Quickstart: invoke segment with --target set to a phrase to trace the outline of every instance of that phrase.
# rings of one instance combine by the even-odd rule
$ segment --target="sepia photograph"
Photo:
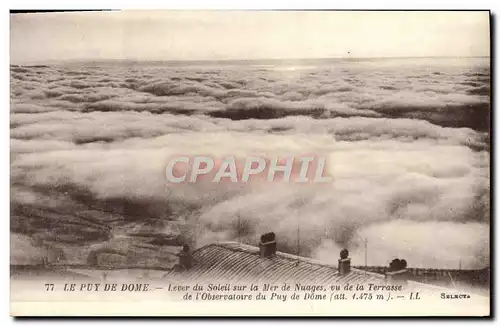
[[[490,316],[491,256],[491,48],[489,11],[396,11],[276,10],[272,11],[174,10],[114,10],[110,11],[10,12],[10,21],[10,314],[16,316],[267,316],[431,317]]]

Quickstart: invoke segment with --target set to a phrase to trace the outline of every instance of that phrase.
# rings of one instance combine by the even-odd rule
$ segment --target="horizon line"
[[[357,60],[392,59],[442,59],[465,58],[491,58],[491,55],[477,55],[473,56],[382,56],[338,57],[316,57],[294,58],[244,58],[238,59],[234,58],[228,59],[148,59],[126,58],[92,58],[70,59],[62,60],[54,59],[35,61],[27,61],[23,63],[14,63],[11,59],[9,64],[12,65],[39,65],[53,63],[78,63],[101,62],[145,62],[168,63],[186,63],[209,62],[245,62],[268,61],[295,61],[318,60],[338,60],[353,61]]]

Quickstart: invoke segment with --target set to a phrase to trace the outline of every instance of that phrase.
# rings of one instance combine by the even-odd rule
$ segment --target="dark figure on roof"
[[[183,246],[182,250],[179,254],[179,264],[181,268],[186,270],[191,268],[192,266],[192,262],[193,258],[190,252],[190,249],[188,245],[186,244],[184,245]]]
[[[402,260],[395,258],[397,259],[392,260],[389,266],[389,270],[390,272],[402,270],[406,268],[407,267],[407,263],[406,260],[402,259]]]

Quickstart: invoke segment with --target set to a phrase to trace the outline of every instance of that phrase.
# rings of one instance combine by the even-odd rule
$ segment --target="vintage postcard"
[[[491,235],[490,224],[491,93],[490,16],[489,11],[190,11],[159,10],[149,11],[10,13],[10,312],[17,316],[490,316]]]

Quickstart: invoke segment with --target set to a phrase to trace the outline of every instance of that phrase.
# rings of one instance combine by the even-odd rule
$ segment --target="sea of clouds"
[[[215,241],[240,239],[255,246],[261,233],[271,231],[277,233],[279,250],[310,256],[329,262],[336,262],[340,248],[349,248],[354,265],[364,264],[364,240],[368,243],[370,265],[386,265],[395,257],[406,259],[410,267],[462,268],[481,268],[489,264],[489,216],[490,158],[489,152],[490,68],[488,59],[421,59],[329,62],[312,65],[258,65],[246,64],[178,65],[119,62],[29,66],[11,66],[11,202],[12,262],[25,261],[40,254],[35,239],[41,239],[83,252],[94,246],[105,243],[122,233],[154,225],[154,232],[177,234],[196,247]],[[301,155],[310,153],[327,157],[333,183],[325,185],[199,183],[169,186],[165,178],[165,164],[172,155],[248,156]]]

